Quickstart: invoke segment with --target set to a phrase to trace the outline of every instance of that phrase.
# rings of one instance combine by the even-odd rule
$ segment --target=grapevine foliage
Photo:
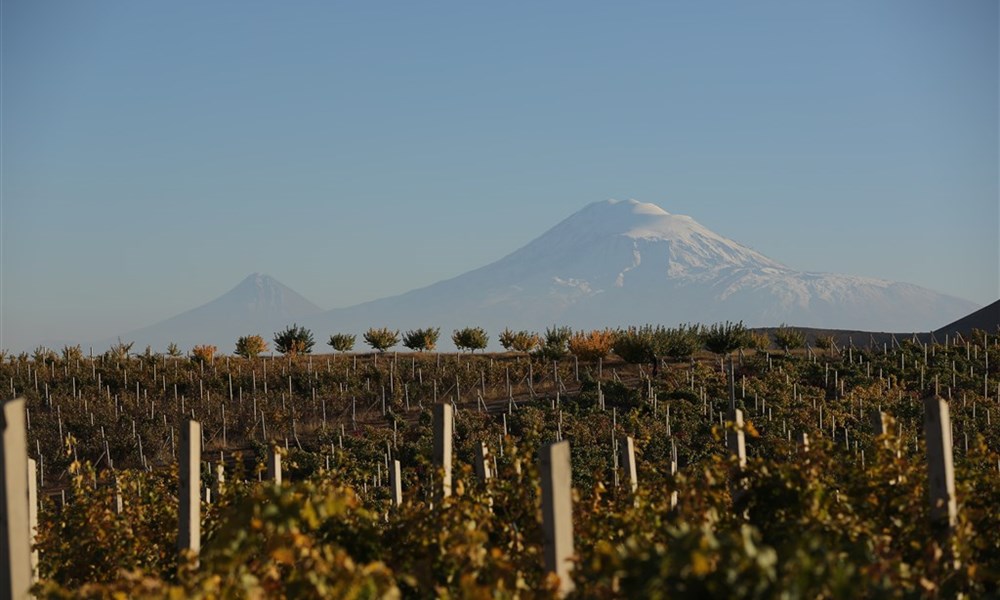
[[[1000,554],[1000,407],[990,389],[1000,377],[1000,338],[988,335],[975,346],[901,343],[894,350],[850,348],[734,357],[735,383],[710,354],[652,370],[608,356],[601,363],[514,354],[296,357],[277,359],[216,358],[209,362],[114,355],[89,359],[74,354],[8,357],[0,372],[28,401],[32,425],[28,445],[41,450],[46,477],[37,540],[41,597],[556,597],[557,581],[544,568],[537,451],[557,438],[570,441],[573,469],[576,597],[750,598],[989,597],[999,594]],[[202,550],[197,562],[177,554],[177,470],[172,458],[171,431],[195,410],[206,430],[203,482],[217,493],[203,507]],[[950,388],[959,515],[950,536],[930,519],[922,401],[937,379],[946,398]],[[435,496],[430,407],[436,393],[440,400],[456,399],[454,495],[442,501]],[[725,446],[730,389],[746,418],[747,465],[742,471]],[[627,435],[635,440],[640,488],[633,494],[617,467],[614,448]],[[266,448],[275,441],[283,449],[285,484],[260,483]],[[486,483],[474,476],[476,449],[485,441],[498,472]],[[390,459],[401,462],[404,505],[392,506],[386,466]],[[878,408],[892,416],[888,434],[874,437],[869,414]],[[225,452],[226,482],[213,480],[220,450]],[[484,390],[493,412],[481,411],[475,394]],[[808,449],[792,441],[802,431],[809,436]],[[222,441],[224,403],[228,448]]]

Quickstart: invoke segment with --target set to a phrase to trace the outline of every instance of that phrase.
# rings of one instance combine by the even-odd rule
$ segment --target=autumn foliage
[[[265,340],[259,335],[241,336],[237,341],[236,345],[235,354],[245,358],[254,358],[267,350],[268,346]]]
[[[994,392],[1000,376],[1000,337],[992,334],[976,344],[924,345],[903,339],[892,348],[832,348],[827,353],[741,351],[721,370],[720,355],[701,351],[682,361],[663,359],[687,349],[699,327],[630,329],[635,364],[607,354],[602,370],[595,365],[522,354],[292,357],[218,360],[206,363],[152,356],[100,356],[68,365],[60,355],[35,364],[27,354],[0,360],[0,378],[26,396],[31,418],[28,444],[44,469],[39,526],[39,597],[301,598],[344,597],[556,598],[555,580],[545,569],[537,456],[541,447],[561,438],[571,443],[576,597],[781,598],[990,598],[1000,596],[1000,468],[1000,406]],[[225,488],[202,506],[202,549],[197,565],[177,556],[177,474],[172,435],[194,412],[205,428],[202,485],[215,488],[214,468],[222,457],[226,470]],[[922,401],[936,381],[950,401],[958,518],[950,530],[931,521]],[[431,403],[455,401],[453,496],[436,499]],[[726,444],[730,392],[745,418],[746,466],[742,470]],[[613,447],[628,436],[635,441],[638,491],[626,484]],[[285,483],[258,482],[268,446],[281,446]],[[400,460],[404,505],[393,507],[384,466]],[[489,448],[495,477],[481,482],[473,467],[480,443]],[[874,435],[871,411],[882,410],[895,420],[886,435]],[[647,368],[648,348],[654,348],[660,371]],[[808,433],[808,449],[792,440]]]
[[[203,363],[211,362],[217,350],[217,347],[213,345],[195,345],[191,351],[191,356],[193,360]]]
[[[606,329],[602,330],[594,330],[587,332],[577,332],[573,334],[568,343],[568,347],[571,354],[577,356],[580,360],[591,361],[606,357],[611,351],[616,338],[616,333],[611,330]]]

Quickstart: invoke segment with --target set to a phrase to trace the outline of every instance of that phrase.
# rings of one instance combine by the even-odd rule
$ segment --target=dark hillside
[[[972,330],[977,329],[991,333],[996,333],[1000,326],[1000,300],[997,301],[983,308],[945,326],[934,332],[938,335],[960,333],[964,335],[972,332]]]

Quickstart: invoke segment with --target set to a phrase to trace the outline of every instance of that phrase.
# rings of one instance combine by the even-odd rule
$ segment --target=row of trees
[[[586,360],[596,360],[613,352],[628,362],[656,364],[660,358],[686,358],[703,349],[723,356],[740,349],[765,349],[771,345],[770,336],[747,329],[742,323],[724,322],[705,327],[701,325],[683,325],[671,328],[649,325],[619,330],[606,329],[574,332],[570,327],[551,327],[542,334],[524,330],[514,331],[508,328],[499,334],[498,341],[506,351],[527,353],[534,352],[546,358],[557,359],[570,354]],[[365,344],[380,354],[401,343],[405,348],[419,352],[436,350],[441,328],[433,327],[404,331],[383,328],[369,328],[362,336]],[[273,336],[276,351],[290,355],[309,354],[315,344],[312,331],[294,324]],[[473,352],[485,349],[489,342],[489,336],[483,327],[468,327],[453,331],[451,339],[457,350]],[[805,345],[805,336],[801,331],[783,325],[774,332],[774,342],[786,352]],[[265,341],[259,334],[238,338],[235,354],[252,359],[269,349]],[[337,333],[330,336],[327,344],[337,352],[352,351],[357,341],[354,334]],[[210,360],[216,351],[215,346],[195,346],[191,355],[198,360]],[[833,340],[817,340],[819,347],[829,347]]]
[[[571,354],[585,360],[596,360],[613,352],[628,362],[656,364],[659,358],[686,358],[702,348],[722,356],[742,348],[765,349],[771,346],[771,338],[766,334],[749,330],[741,323],[724,322],[709,326],[687,325],[671,328],[649,325],[616,330],[609,329],[575,332],[569,327],[548,327],[543,334],[524,330],[516,331],[506,328],[498,336],[499,343],[507,352],[536,353],[545,358],[558,359]],[[406,348],[418,352],[435,351],[440,337],[440,328],[433,327],[404,331],[383,328],[369,328],[363,335],[363,341],[373,350],[381,353],[401,343]],[[274,349],[282,354],[291,355],[310,354],[316,343],[310,329],[294,324],[273,336]],[[457,350],[473,352],[485,349],[489,342],[489,334],[481,327],[468,327],[453,331],[451,339]],[[268,342],[260,335],[245,335],[237,340],[234,354],[246,358],[254,358],[269,350]],[[805,345],[805,335],[799,330],[783,325],[773,332],[774,343],[787,352]],[[354,349],[357,340],[354,334],[334,333],[326,343],[337,352],[348,352]],[[190,357],[196,361],[210,362],[218,351],[215,345],[198,345],[191,348]],[[60,355],[40,346],[32,355],[36,363],[54,362]],[[113,357],[124,358],[130,354],[133,344],[120,341],[106,352]],[[63,347],[62,356],[66,361],[82,358],[82,349],[77,345]],[[832,336],[819,336],[815,340],[817,348],[828,349],[834,344]],[[179,357],[184,353],[172,342],[167,349],[168,356]],[[147,347],[146,354],[151,356],[152,350]]]

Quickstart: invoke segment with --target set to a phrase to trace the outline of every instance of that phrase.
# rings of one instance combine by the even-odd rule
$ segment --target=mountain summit
[[[749,326],[771,326],[786,323],[796,326],[879,331],[928,331],[978,308],[973,303],[912,285],[871,278],[794,270],[744,245],[713,232],[690,217],[674,215],[651,203],[612,200],[588,205],[525,246],[498,261],[448,280],[398,296],[331,311],[306,321],[322,333],[335,330],[354,331],[373,325],[407,328],[440,326],[445,329],[477,324],[495,332],[505,327],[539,329],[558,323],[583,329],[649,323],[743,321]]]
[[[138,349],[148,345],[161,352],[171,342],[177,343],[181,348],[187,350],[198,344],[214,344],[222,351],[229,354],[240,336],[258,334],[270,343],[273,332],[283,329],[294,321],[320,314],[323,310],[290,288],[267,274],[252,273],[227,293],[203,305],[153,325],[121,335],[122,340],[134,340]]]
[[[206,305],[202,308],[213,307],[230,318],[242,316],[268,321],[294,319],[322,312],[321,308],[312,303],[290,288],[268,275],[260,273],[253,273],[225,295]]]
[[[610,200],[591,204],[568,218],[523,248],[501,261],[534,261],[562,255],[569,263],[584,252],[591,254],[595,251],[610,258],[615,264],[603,263],[609,273],[622,264],[624,268],[615,274],[615,285],[622,288],[627,272],[639,267],[644,249],[657,247],[655,262],[665,261],[666,277],[697,276],[711,277],[723,268],[763,268],[786,269],[782,265],[745,246],[711,231],[687,216],[670,214],[658,206],[633,200],[625,201]],[[627,256],[623,262],[620,257],[623,250]]]

